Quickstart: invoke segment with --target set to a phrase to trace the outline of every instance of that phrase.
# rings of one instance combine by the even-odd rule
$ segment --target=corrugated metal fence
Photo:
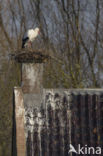
[[[96,93],[92,94],[88,93],[90,94],[83,94],[85,95],[80,94],[76,95],[72,94],[73,99],[72,104],[72,109],[71,107],[72,115],[72,120],[71,118],[72,126],[72,143],[74,146],[75,148],[78,144],[78,143],[82,145],[80,146],[84,146],[87,145],[91,147],[98,147],[98,146],[103,148],[103,93],[95,94]]]
[[[46,91],[45,96],[44,102],[45,108],[42,107],[39,109],[27,107],[25,109],[25,115],[26,121],[25,126],[27,138],[26,141],[27,156],[64,156],[73,155],[73,153],[69,154],[69,145],[71,144],[77,149],[78,144],[79,144],[84,147],[91,147],[91,146],[95,148],[98,146],[102,148],[103,148],[103,91],[85,91],[87,92],[77,91],[73,92],[73,91],[69,92],[69,91],[62,95],[58,92],[52,92]],[[91,154],[89,155],[92,155],[92,151]]]

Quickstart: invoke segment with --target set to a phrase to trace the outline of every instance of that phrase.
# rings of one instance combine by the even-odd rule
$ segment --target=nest
[[[16,54],[12,54],[10,55],[11,59],[13,59],[20,63],[41,63],[46,62],[49,58],[50,60],[50,56],[46,54],[44,53],[46,52],[40,51],[22,51],[20,52],[21,51],[14,53]]]

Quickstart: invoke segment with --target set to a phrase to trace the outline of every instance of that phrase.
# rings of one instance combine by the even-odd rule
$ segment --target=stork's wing
[[[28,37],[28,31],[24,33],[22,40]]]
[[[22,48],[26,48],[25,47],[26,42],[29,40],[29,37],[25,37],[27,38],[23,38],[22,41]]]

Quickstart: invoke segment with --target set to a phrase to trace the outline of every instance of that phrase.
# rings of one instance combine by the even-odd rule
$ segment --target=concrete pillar
[[[21,87],[14,87],[14,118],[16,124],[15,125],[16,132],[14,132],[16,137],[15,141],[17,153],[17,156],[26,156],[26,152],[25,133],[25,115],[26,109],[24,108],[28,108],[31,107],[32,111],[34,107],[40,107],[41,102],[42,98],[42,92],[43,84],[42,86],[43,72],[43,63],[46,58],[48,58],[49,57],[45,55],[40,52],[22,52],[15,56],[15,60],[20,63],[22,64],[21,73]],[[12,155],[14,156],[14,154]]]
[[[43,63],[22,63],[22,80],[21,84],[23,92],[24,93],[31,93],[38,94],[40,93],[42,88],[43,88],[42,84],[43,74]]]
[[[16,127],[16,137],[15,141],[16,139],[16,144],[17,156],[26,156],[26,146],[25,139],[24,124],[24,109],[23,96],[22,89],[19,87],[15,87],[14,89],[15,105],[15,110],[14,114],[15,112]],[[14,156],[14,152],[13,155]]]

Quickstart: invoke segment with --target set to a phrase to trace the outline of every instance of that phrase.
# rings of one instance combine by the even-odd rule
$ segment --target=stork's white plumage
[[[40,31],[38,27],[34,29],[29,29],[24,35],[22,41],[22,48],[25,48],[27,45],[27,47],[31,47],[31,45],[32,43],[39,34]]]

